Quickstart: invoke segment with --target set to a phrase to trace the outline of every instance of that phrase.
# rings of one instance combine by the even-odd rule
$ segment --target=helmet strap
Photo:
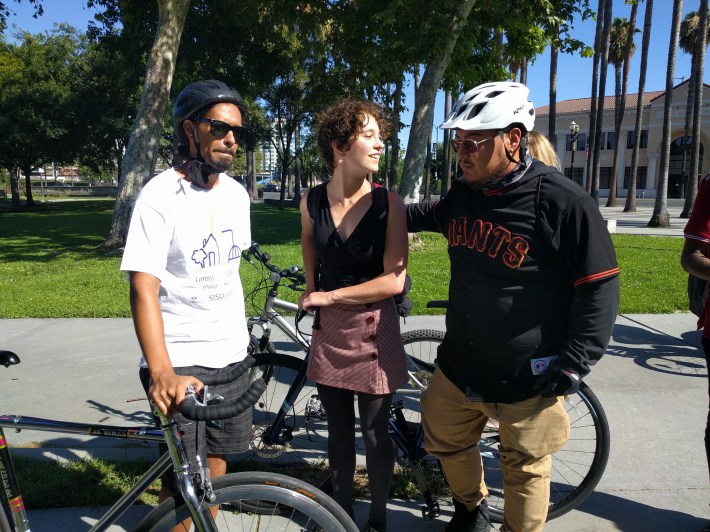
[[[521,165],[525,166],[526,157],[527,151],[526,140],[527,142],[527,135],[522,135],[520,140],[519,149],[519,160],[515,160],[505,144],[503,143],[506,155],[509,161],[514,163],[517,165]],[[500,130],[499,132],[502,138],[505,132],[506,131]]]
[[[187,179],[191,182],[196,184],[199,186],[206,185],[209,181],[209,175],[219,172],[206,162],[202,156],[197,128],[193,127],[193,141],[195,145],[198,156],[196,157],[189,157],[187,164]]]

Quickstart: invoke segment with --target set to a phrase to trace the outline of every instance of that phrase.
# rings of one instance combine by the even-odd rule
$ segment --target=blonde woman
[[[528,152],[535,158],[549,166],[554,167],[561,171],[561,165],[558,157],[551,143],[546,136],[537,131],[528,131],[527,146]]]

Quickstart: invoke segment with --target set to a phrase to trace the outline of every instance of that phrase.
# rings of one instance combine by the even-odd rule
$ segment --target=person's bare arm
[[[143,272],[130,272],[130,299],[134,325],[139,344],[147,362],[152,382],[149,392],[150,396],[164,415],[175,410],[176,405],[183,400],[188,385],[193,384],[197,390],[202,389],[202,382],[193,377],[184,377],[175,375],[167,350],[164,337],[164,327],[158,297],[160,285],[160,280],[154,276]]]
[[[688,273],[710,281],[710,259],[707,255],[708,251],[708,243],[686,237],[681,255],[681,267]]]
[[[401,197],[394,193],[390,193],[387,229],[383,262],[384,270],[383,274],[367,282],[326,292],[313,292],[302,298],[301,303],[304,308],[327,306],[337,303],[346,304],[360,304],[378,301],[401,293],[405,282],[408,248],[405,208]]]

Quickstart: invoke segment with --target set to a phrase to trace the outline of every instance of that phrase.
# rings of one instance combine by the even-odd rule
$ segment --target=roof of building
[[[591,98],[580,98],[557,102],[557,107],[556,111],[558,115],[588,112],[591,110]],[[644,93],[643,103],[643,107],[648,107],[655,100],[661,97],[665,94],[665,90],[659,91],[649,91]],[[638,98],[638,93],[627,94],[625,109],[636,109]],[[615,95],[604,97],[604,110],[613,110],[615,107]],[[549,105],[545,105],[535,109],[537,116],[547,116],[549,113]],[[673,87],[673,91],[685,84],[689,83],[691,79],[687,79],[678,84]],[[710,89],[710,85],[703,83],[703,91]]]
[[[566,100],[557,102],[556,111],[558,115],[586,112],[591,111],[591,98],[580,98],[576,99]],[[665,91],[650,91],[644,93],[643,102],[643,107],[649,106],[653,100],[665,93]],[[638,94],[627,94],[626,103],[626,108],[635,109],[637,105]],[[604,110],[613,110],[615,107],[615,95],[604,97]],[[537,116],[547,116],[549,113],[549,105],[544,105],[535,109]]]

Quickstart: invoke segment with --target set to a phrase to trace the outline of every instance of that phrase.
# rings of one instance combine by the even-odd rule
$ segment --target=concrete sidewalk
[[[611,428],[612,448],[609,464],[597,489],[581,507],[547,524],[546,531],[700,531],[709,518],[710,487],[704,453],[703,436],[707,406],[707,373],[694,316],[687,314],[666,315],[627,315],[618,317],[609,351],[587,379],[605,407]],[[148,421],[146,403],[136,375],[138,348],[129,319],[76,319],[28,320],[0,320],[1,347],[17,352],[23,363],[3,371],[2,412],[85,422],[122,425],[142,424]],[[112,458],[129,458],[154,451],[145,444],[120,440],[99,440],[90,437],[25,431],[6,435],[10,445],[32,455],[73,458],[90,454]],[[101,513],[101,509],[70,508],[30,511],[34,531],[87,530]],[[422,521],[417,501],[392,501],[390,505],[390,532],[441,530],[453,511],[444,505],[442,517],[433,522]],[[408,318],[404,329],[443,328],[443,316]],[[115,530],[129,530],[146,508],[137,508]],[[365,522],[368,503],[362,502],[356,508],[359,525]]]
[[[699,531],[708,523],[710,494],[703,439],[707,407],[707,371],[694,316],[687,314],[665,315],[627,315],[618,317],[608,353],[586,380],[603,403],[611,428],[611,455],[605,474],[596,490],[579,508],[547,524],[546,530],[554,532],[597,531]],[[25,320],[0,320],[0,348],[15,351],[22,359],[21,365],[2,371],[3,391],[0,412],[64,420],[130,426],[150,423],[147,404],[137,378],[138,347],[130,319],[29,319]],[[25,431],[19,433],[7,433],[7,439],[14,452],[59,459],[73,459],[92,455],[119,460],[158,455],[151,446],[138,442]],[[671,228],[661,229],[645,227],[652,215],[654,200],[639,199],[637,213],[623,213],[625,198],[619,198],[617,207],[605,207],[606,199],[600,198],[600,210],[606,219],[615,221],[615,233],[681,237],[686,220],[679,218],[683,200],[668,200]],[[69,532],[88,530],[105,508],[66,508],[29,511],[34,531]],[[442,505],[442,516],[435,521],[423,521],[416,501],[392,500],[389,505],[389,532],[441,531],[452,515],[452,507]],[[403,329],[444,328],[443,317],[409,317]],[[112,530],[130,530],[148,509],[142,506],[131,510]],[[356,505],[357,522],[362,526],[367,516],[367,502]]]

